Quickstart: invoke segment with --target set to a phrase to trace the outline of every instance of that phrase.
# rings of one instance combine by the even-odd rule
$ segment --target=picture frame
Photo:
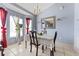
[[[56,17],[54,16],[50,16],[52,17],[46,17],[41,19],[41,25],[42,23],[41,27],[43,28],[50,29],[55,29],[56,27]]]

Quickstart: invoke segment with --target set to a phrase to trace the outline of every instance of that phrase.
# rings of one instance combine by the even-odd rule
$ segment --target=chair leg
[[[1,56],[4,56],[4,49],[2,49],[1,54]]]
[[[36,56],[38,56],[38,46],[36,46]]]
[[[55,41],[54,44],[54,52],[56,52],[55,45]]]
[[[55,42],[54,45],[54,52],[56,52],[55,46]]]
[[[54,49],[53,47],[51,51],[50,49],[50,56],[54,56]]]
[[[32,44],[30,44],[30,52],[32,52]]]
[[[44,53],[44,45],[42,45],[42,53]]]
[[[47,46],[46,44],[46,48],[47,50]]]

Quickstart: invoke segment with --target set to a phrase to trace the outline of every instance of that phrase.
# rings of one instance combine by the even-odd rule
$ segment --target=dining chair
[[[4,56],[3,51],[4,53],[4,49],[2,45],[2,42],[0,40],[0,46],[1,56]]]
[[[38,56],[38,46],[40,46],[39,42],[38,44],[37,36],[37,32],[35,31],[30,31],[29,35],[30,37],[30,52],[32,52],[32,46],[33,44],[36,48],[36,56]]]

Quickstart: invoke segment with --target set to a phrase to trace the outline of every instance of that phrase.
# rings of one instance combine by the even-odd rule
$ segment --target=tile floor
[[[8,48],[6,48],[4,52],[5,56],[35,56],[35,51],[36,53],[35,46],[33,46],[32,53],[30,53],[30,49],[29,40],[27,43],[27,48],[25,48],[24,43],[23,41],[21,44],[21,45],[16,44],[18,43],[8,46]],[[56,42],[56,49],[55,56],[78,56],[79,54],[79,53],[75,52],[72,46],[70,45],[58,42]],[[50,52],[49,51],[51,50],[47,49],[43,52],[45,53],[42,53],[41,46],[40,46],[38,51],[38,55],[41,56],[50,56]]]

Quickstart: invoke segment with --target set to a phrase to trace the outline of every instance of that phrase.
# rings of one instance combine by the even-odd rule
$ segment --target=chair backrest
[[[30,31],[30,39],[31,43],[38,44],[37,36],[37,32],[35,31]]]
[[[54,37],[54,45],[57,37],[57,32],[56,30]]]

